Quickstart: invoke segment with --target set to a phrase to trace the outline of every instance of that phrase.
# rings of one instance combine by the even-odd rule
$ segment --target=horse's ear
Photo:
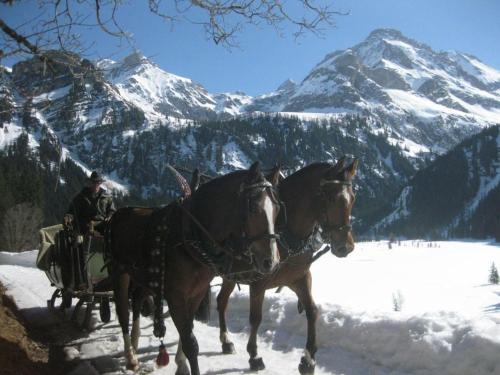
[[[359,163],[359,159],[355,158],[351,165],[346,168],[346,172],[348,173],[349,179],[351,179],[355,176]]]
[[[259,161],[255,161],[251,166],[248,171],[248,181],[256,181],[261,179],[262,177],[262,175]]]
[[[197,190],[199,186],[201,181],[200,177],[200,173],[198,168],[197,168],[193,171],[190,185],[191,191],[193,192]]]
[[[283,178],[281,172],[281,167],[279,166],[275,166],[271,171],[266,177],[266,178],[272,185],[276,187]]]
[[[334,178],[337,174],[341,172],[344,167],[346,159],[346,157],[344,154],[337,162],[337,163],[330,168],[325,172],[325,177],[328,178]]]
[[[344,155],[339,159],[333,168],[334,168],[336,172],[339,172],[344,168],[346,159],[347,157]]]

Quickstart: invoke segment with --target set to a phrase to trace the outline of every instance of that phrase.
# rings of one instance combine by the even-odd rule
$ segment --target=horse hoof
[[[126,365],[127,370],[132,370],[130,371],[137,372],[139,369],[139,363],[127,363],[127,367]]]
[[[253,371],[257,371],[265,369],[265,366],[263,361],[261,357],[257,357],[259,358],[251,358],[249,359],[250,369]]]
[[[138,371],[139,367],[139,362],[137,358],[137,357],[133,351],[131,351],[126,354],[126,358],[127,362],[126,368],[135,372]]]
[[[223,354],[232,354],[236,353],[234,344],[231,342],[227,342],[229,343],[223,343],[222,346],[222,350]]]
[[[310,375],[314,374],[315,370],[315,363],[313,362],[309,359],[305,357],[302,357],[300,363],[298,367],[300,374],[305,375]]]

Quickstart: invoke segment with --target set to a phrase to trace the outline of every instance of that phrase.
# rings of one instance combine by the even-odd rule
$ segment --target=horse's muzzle
[[[331,244],[331,253],[336,256],[341,258],[345,257],[354,250],[354,245],[349,243],[343,243],[341,244]]]
[[[263,270],[268,273],[273,269],[273,261],[270,259],[265,259],[263,262]]]
[[[279,264],[279,262],[275,262],[272,258],[269,258],[265,259],[260,262],[256,262],[255,266],[258,272],[264,274],[268,274],[274,272],[276,268]]]

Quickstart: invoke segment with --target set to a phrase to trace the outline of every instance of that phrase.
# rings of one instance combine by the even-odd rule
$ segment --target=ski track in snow
[[[500,286],[487,284],[489,267],[493,261],[500,266],[500,245],[494,243],[471,241],[433,242],[405,241],[389,250],[386,242],[361,242],[346,260],[327,255],[313,265],[313,293],[320,309],[317,327],[318,346],[316,374],[351,375],[500,375]],[[306,330],[306,317],[297,313],[295,296],[286,287],[281,293],[267,292],[262,323],[259,332],[259,353],[266,365],[263,375],[296,374],[305,342]],[[213,305],[209,325],[195,322],[194,331],[200,346],[199,362],[202,374],[244,374],[249,372],[246,345],[248,337],[248,287],[242,285],[242,290],[234,293],[229,303],[228,324],[238,354],[222,355],[220,349],[217,315]],[[54,291],[45,275],[34,266],[36,251],[17,254],[0,253],[0,279],[28,321],[48,326],[62,317],[47,312],[46,301]],[[95,330],[85,337],[77,338],[69,345],[78,348],[82,362],[71,374],[93,374],[92,366],[107,374],[133,374],[124,368],[121,331],[114,316],[110,323],[102,325],[95,310],[93,319]],[[139,358],[141,363],[140,374],[174,374],[176,369],[174,360],[178,336],[171,320],[166,320],[167,330],[166,343],[171,362],[166,368],[157,369],[154,363],[157,353],[158,340],[152,336],[152,321],[141,317],[142,334],[140,340]],[[393,311],[393,296],[399,296],[402,308],[400,312]],[[221,279],[214,279],[213,284],[219,284]]]

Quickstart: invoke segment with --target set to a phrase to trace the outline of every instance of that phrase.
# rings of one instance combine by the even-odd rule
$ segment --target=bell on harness
[[[169,355],[163,342],[162,340],[161,343],[159,347],[159,352],[156,361],[157,366],[159,367],[163,367],[168,365],[169,363]]]

